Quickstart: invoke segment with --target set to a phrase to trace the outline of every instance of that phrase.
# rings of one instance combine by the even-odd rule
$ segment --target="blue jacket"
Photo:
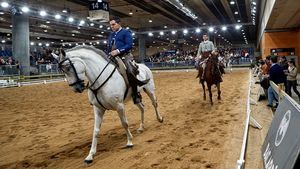
[[[286,77],[284,73],[283,68],[277,64],[275,64],[272,66],[271,67],[269,71],[269,74],[270,80],[274,82],[275,84],[284,83],[286,81]]]
[[[114,32],[110,33],[109,37],[108,50],[109,54],[112,50],[112,47],[115,42],[116,49],[118,49],[121,55],[122,54],[129,52],[132,48],[133,41],[132,34],[130,31],[123,28],[118,32]]]

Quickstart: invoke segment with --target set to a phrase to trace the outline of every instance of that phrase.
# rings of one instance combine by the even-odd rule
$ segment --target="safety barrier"
[[[245,153],[247,149],[247,144],[249,129],[250,121],[251,121],[253,126],[259,129],[262,129],[261,125],[252,117],[251,116],[251,104],[258,104],[256,103],[252,103],[254,102],[252,98],[251,97],[251,90],[253,82],[252,76],[253,77],[251,70],[249,73],[249,81],[247,99],[247,103],[246,114],[247,112],[246,118],[244,132],[242,145],[239,159],[237,161],[237,169],[242,169],[244,168],[245,160]]]
[[[278,98],[279,104],[275,112],[271,125],[269,129],[262,148],[262,152],[263,164],[264,168],[278,168],[295,169],[300,167],[300,161],[299,156],[300,152],[300,135],[299,131],[300,125],[300,105],[280,88],[274,82],[270,81],[270,84],[273,90],[278,94]]]
[[[20,73],[19,69],[17,65],[1,65],[0,68],[0,76],[16,76],[20,74]]]

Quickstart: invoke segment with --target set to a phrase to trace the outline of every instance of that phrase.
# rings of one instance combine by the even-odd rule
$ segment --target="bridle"
[[[74,65],[72,61],[68,58],[65,59],[59,62],[58,66],[59,70],[60,70],[65,73],[68,73],[62,69],[62,64],[67,61],[68,61],[70,65],[74,71],[76,80],[74,83],[69,84],[69,86],[73,86],[77,84],[80,84],[85,81],[81,79],[78,77],[78,74]]]
[[[108,110],[100,101],[97,95],[98,90],[100,90],[108,81],[112,76],[116,70],[117,68],[116,63],[113,70],[109,76],[108,76],[104,82],[95,89],[92,88],[103,73],[111,62],[115,63],[111,57],[110,59],[103,69],[91,85],[88,84],[84,87],[87,88],[91,90],[95,96],[97,101],[103,108]],[[62,69],[62,64],[67,61],[68,61],[70,65],[74,71],[76,80],[74,83],[70,84],[69,85],[69,86],[73,86],[77,84],[83,84],[81,83],[85,81],[83,80],[81,80],[78,76],[76,69],[72,61],[68,58],[65,59],[59,62],[58,67],[62,72],[66,73],[67,72]]]

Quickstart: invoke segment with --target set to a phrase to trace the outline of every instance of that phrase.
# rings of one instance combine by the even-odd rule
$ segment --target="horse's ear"
[[[58,62],[60,59],[60,57],[53,52],[51,54]]]
[[[64,60],[66,58],[66,54],[64,50],[62,49],[60,49],[60,60]]]

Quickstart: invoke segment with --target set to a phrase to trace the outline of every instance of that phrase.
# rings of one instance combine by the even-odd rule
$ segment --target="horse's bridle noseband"
[[[60,70],[65,73],[66,73],[62,68],[62,64],[67,61],[68,61],[70,65],[74,71],[76,80],[74,83],[70,84],[69,85],[69,86],[73,86],[77,84],[80,84],[85,81],[81,79],[78,77],[78,74],[74,65],[72,61],[68,58],[65,59],[59,62],[58,66],[59,70]]]

